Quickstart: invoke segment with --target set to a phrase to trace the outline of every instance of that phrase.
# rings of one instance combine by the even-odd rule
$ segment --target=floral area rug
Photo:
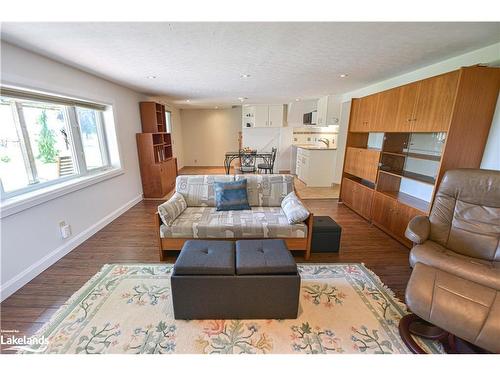
[[[301,283],[299,317],[293,320],[174,320],[170,284],[171,264],[111,264],[105,266],[61,307],[47,324],[37,333],[37,337],[46,344],[30,347],[20,352],[29,353],[79,353],[83,354],[104,353],[221,353],[294,354],[365,353],[410,353],[398,334],[398,323],[401,317],[407,313],[406,308],[380,280],[374,273],[361,264],[300,264]],[[419,341],[429,353],[443,352],[439,343],[430,341]]]

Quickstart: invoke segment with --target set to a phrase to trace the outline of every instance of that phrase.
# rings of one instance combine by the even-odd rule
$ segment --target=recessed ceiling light
[[[156,79],[157,77],[153,75],[151,75],[146,77],[149,79]]]
[[[296,98],[295,101],[297,102],[301,100],[300,98]]]
[[[341,78],[345,78],[349,76],[347,73],[342,73],[344,74],[340,74],[339,77]]]
[[[240,74],[240,78],[248,78],[252,75],[249,74]]]

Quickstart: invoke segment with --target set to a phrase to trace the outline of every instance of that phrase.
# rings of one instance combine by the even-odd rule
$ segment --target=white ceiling
[[[182,107],[199,106],[207,107],[239,104],[238,97],[248,97],[247,103],[288,102],[297,98],[308,99],[327,94],[344,93],[399,74],[500,41],[500,23],[2,23],[1,37],[6,41],[66,63],[144,93],[169,96]],[[349,78],[339,78],[341,73],[349,73]],[[240,74],[251,74],[249,78],[241,79]]]

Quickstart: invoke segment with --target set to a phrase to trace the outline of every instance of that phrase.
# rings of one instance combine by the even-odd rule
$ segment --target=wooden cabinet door
[[[370,126],[370,130],[374,132],[397,132],[396,123],[399,102],[400,96],[400,88],[395,88],[380,93],[377,104],[375,114],[375,119]]]
[[[362,98],[360,105],[360,117],[362,125],[363,131],[368,132],[372,131],[372,126],[375,126],[376,120],[376,110],[379,98],[379,94],[374,94]]]
[[[347,147],[345,157],[344,168],[344,172],[348,173],[355,176],[359,173],[358,170],[360,162],[359,159],[360,153],[359,153],[357,148],[351,147]]]
[[[451,119],[457,88],[459,76],[459,70],[449,73],[427,79],[420,82],[420,88],[412,122],[412,132],[441,132],[448,131]]]
[[[346,178],[343,178],[342,183],[341,199],[343,203],[352,208],[353,204],[354,186],[354,182]]]
[[[351,147],[347,147],[344,166],[344,172],[348,173],[350,174],[372,182],[376,181],[379,160],[380,158],[380,151],[376,150],[366,149]]]
[[[372,212],[373,190],[361,184],[354,182],[353,195],[353,201],[352,208],[359,214],[367,219],[371,219]]]
[[[412,121],[414,116],[414,112],[420,87],[420,82],[421,81],[409,84],[396,88],[399,92],[399,97],[396,117],[393,126],[393,132],[411,132],[412,125]]]
[[[268,127],[269,125],[269,106],[265,105],[259,105],[255,106],[255,122],[254,127]]]
[[[397,237],[401,240],[405,242],[409,246],[411,246],[411,241],[407,240],[405,236],[405,232],[408,224],[410,220],[414,217],[418,215],[424,215],[426,214],[417,209],[406,205],[396,201],[395,209],[394,211],[393,220],[391,224],[391,232]]]
[[[392,233],[392,230],[396,200],[375,191],[372,206],[372,221],[387,231]]]
[[[269,116],[269,126],[272,127],[282,127],[283,125],[283,105],[270,105],[268,110]]]
[[[360,110],[361,99],[352,99],[349,123],[350,123],[349,127],[349,131],[352,132],[360,132],[364,131],[363,128],[363,124],[361,123]]]

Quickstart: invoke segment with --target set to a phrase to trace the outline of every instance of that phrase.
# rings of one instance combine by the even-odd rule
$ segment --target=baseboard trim
[[[26,284],[60,259],[66,255],[82,243],[143,199],[142,193],[140,194],[103,218],[85,230],[75,236],[67,242],[60,246],[32,265],[14,277],[3,284],[0,288],[0,302],[7,298]]]

